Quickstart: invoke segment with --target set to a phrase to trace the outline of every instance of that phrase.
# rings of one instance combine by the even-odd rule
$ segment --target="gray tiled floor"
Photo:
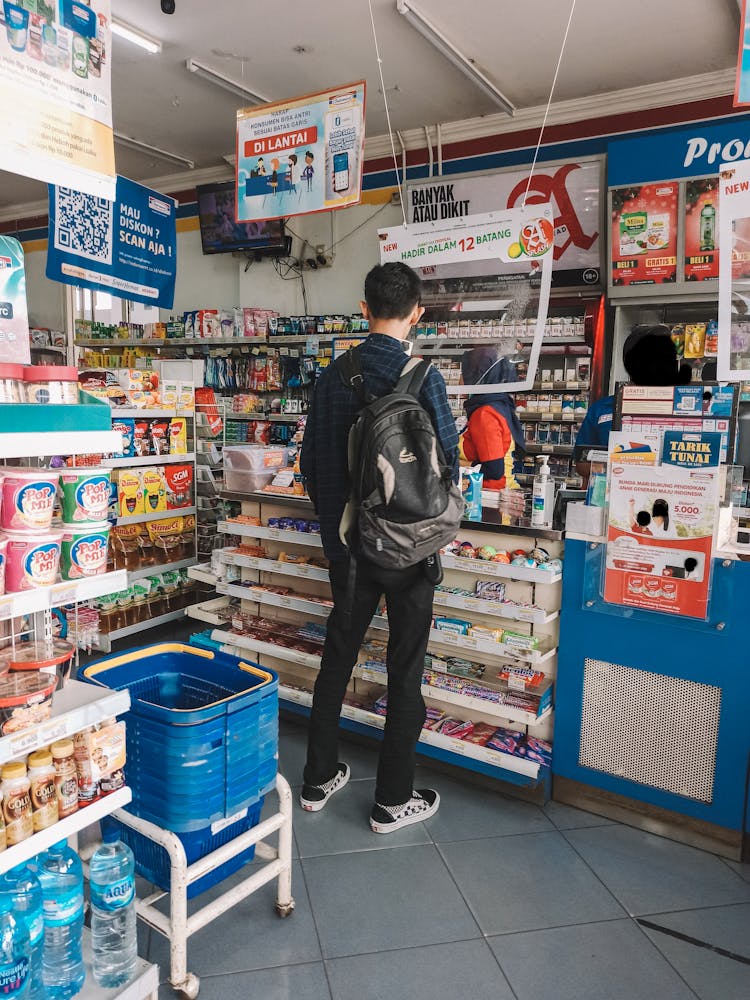
[[[276,1000],[442,1000],[459,995],[479,1000],[662,1000],[744,1000],[750,996],[750,866],[735,864],[553,802],[542,809],[419,767],[417,780],[440,789],[443,807],[434,819],[386,838],[370,834],[367,817],[373,793],[376,758],[372,750],[344,742],[341,756],[352,765],[352,783],[318,816],[295,810],[294,916],[282,922],[273,913],[274,885],[270,885],[195,935],[188,947],[188,967],[201,977],[201,1000],[256,998]],[[283,723],[280,749],[281,769],[293,786],[299,785],[306,736],[301,725]],[[164,981],[168,973],[168,948],[157,932],[142,932],[149,959],[160,963]],[[159,996],[174,996],[165,984]],[[211,898],[215,890],[196,901],[199,905]]]

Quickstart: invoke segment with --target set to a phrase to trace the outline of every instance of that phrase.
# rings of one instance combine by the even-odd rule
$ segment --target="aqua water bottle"
[[[43,936],[44,932],[43,915],[43,900],[40,882],[27,865],[22,864],[0,876],[0,898],[10,899],[14,916],[25,921],[30,940],[31,971],[29,989],[25,995],[27,1000],[44,1000],[47,996],[42,976]]]
[[[67,1000],[80,992],[86,977],[82,954],[83,904],[83,875],[81,862],[76,852],[69,848],[64,840],[38,857],[38,875],[43,895],[44,923],[43,979],[49,1000]]]
[[[103,843],[92,856],[89,869],[91,897],[91,923],[94,978],[99,985],[106,988],[124,987],[135,975],[137,960],[134,861],[132,849],[119,840],[117,829],[103,825]]]

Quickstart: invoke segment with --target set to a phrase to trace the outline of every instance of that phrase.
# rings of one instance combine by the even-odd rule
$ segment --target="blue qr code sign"
[[[111,265],[113,244],[113,217],[115,202],[59,186],[56,190],[56,214],[54,240],[55,249],[94,262]]]

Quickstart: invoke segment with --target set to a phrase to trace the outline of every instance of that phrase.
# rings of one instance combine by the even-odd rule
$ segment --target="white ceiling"
[[[194,160],[198,169],[218,165],[234,148],[234,116],[241,100],[186,71],[185,60],[191,56],[276,101],[366,77],[368,86],[367,136],[381,136],[387,129],[369,17],[368,0],[281,0],[268,4],[255,0],[177,0],[173,16],[161,14],[159,0],[112,0],[113,14],[163,41],[163,53],[154,56],[119,38],[113,39],[113,87],[114,126],[120,132]],[[603,93],[729,69],[736,61],[739,25],[738,0],[578,0],[554,100],[573,101]],[[546,104],[571,0],[416,0],[423,10],[459,48],[480,65],[519,109]],[[405,130],[494,113],[498,110],[396,13],[396,0],[372,0],[394,130]],[[117,172],[141,180],[176,172],[175,167],[116,145]],[[44,185],[0,171],[0,210],[45,198]]]

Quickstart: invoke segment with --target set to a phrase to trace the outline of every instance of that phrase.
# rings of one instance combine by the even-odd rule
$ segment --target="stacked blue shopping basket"
[[[265,794],[275,786],[278,742],[278,678],[273,672],[223,653],[178,643],[165,643],[117,654],[82,667],[78,675],[84,680],[113,689],[129,689],[132,707],[125,718],[127,729],[126,777],[134,795],[129,812],[179,836],[190,864],[257,824]],[[169,888],[170,865],[164,849],[120,823],[120,835],[133,849],[139,874],[165,889]],[[191,885],[189,896],[197,895],[253,858],[253,847]]]

